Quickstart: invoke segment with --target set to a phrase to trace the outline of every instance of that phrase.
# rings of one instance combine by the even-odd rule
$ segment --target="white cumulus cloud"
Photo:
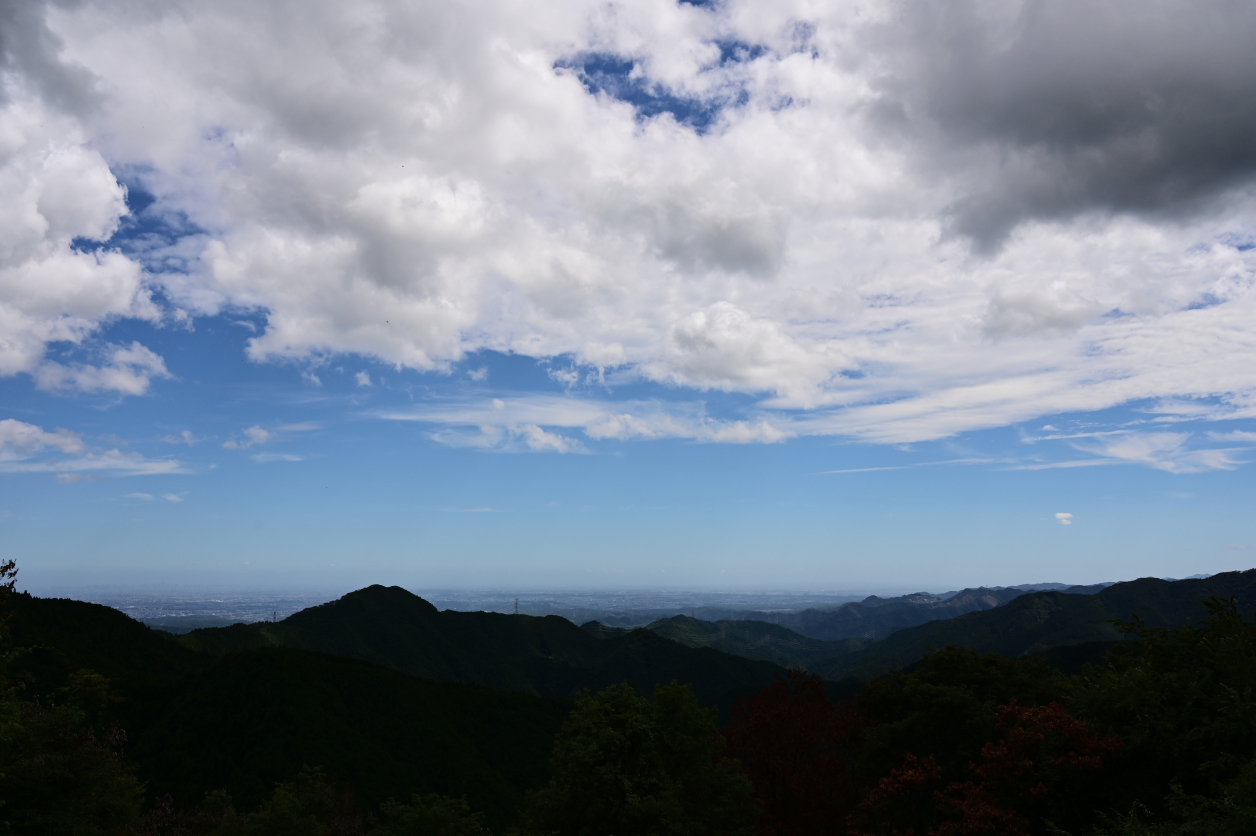
[[[349,352],[415,370],[448,370],[474,350],[574,359],[577,371],[762,396],[761,416],[720,427],[691,418],[683,434],[659,418],[599,416],[607,435],[773,441],[792,433],[831,433],[893,444],[1140,400],[1215,399],[1231,416],[1256,414],[1256,117],[1256,13],[1241,3],[1168,1],[1141,5],[1019,2],[726,2],[699,7],[670,0],[435,3],[88,0],[64,6],[30,0],[19,19],[31,48],[9,62],[0,141],[0,373],[32,372],[45,387],[139,392],[165,368],[134,356],[95,367],[45,365],[50,341],[81,342],[111,317],[157,317],[137,266],[119,254],[78,252],[74,239],[108,237],[125,208],[109,164],[138,170],[162,206],[183,212],[200,229],[188,271],[152,277],[178,305],[200,314],[238,305],[266,315],[248,350],[255,361],[299,360]],[[1223,454],[1175,452],[1146,439],[1116,446],[1104,456],[1182,471],[1229,466]],[[561,426],[524,420],[484,423],[531,447],[528,426]],[[588,68],[591,54],[634,67],[609,82]],[[636,110],[613,85],[655,96],[655,110]]]
[[[92,140],[91,131],[65,105],[74,99],[81,106],[87,80],[59,65],[30,61],[37,66],[13,67],[13,53],[32,58],[46,42],[36,3],[20,14],[5,15],[5,42],[27,40],[25,49],[9,50],[9,67],[0,67],[0,376],[33,373],[40,388],[142,394],[151,378],[167,376],[163,362],[144,346],[113,347],[104,366],[66,366],[46,359],[49,343],[85,344],[103,322],[122,316],[156,321],[161,316],[144,283],[140,266],[115,250],[88,251],[75,245],[79,240],[99,242],[111,236],[126,213],[125,192]]]

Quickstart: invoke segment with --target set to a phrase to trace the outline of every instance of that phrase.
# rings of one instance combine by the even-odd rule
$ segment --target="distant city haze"
[[[536,616],[559,615],[580,625],[593,620],[613,621],[616,626],[642,626],[656,619],[685,614],[708,621],[749,618],[761,614],[793,613],[808,609],[831,609],[875,595],[890,597],[920,593],[947,599],[961,591],[882,590],[878,593],[731,591],[605,590],[599,591],[494,590],[459,589],[455,590],[410,590],[441,610],[519,613]],[[206,627],[284,619],[297,612],[337,599],[350,590],[256,591],[157,590],[129,591],[118,588],[88,587],[35,590],[42,597],[75,599],[109,606],[154,627],[177,632]],[[1018,584],[1025,591],[1062,590],[1072,585],[1060,583]]]

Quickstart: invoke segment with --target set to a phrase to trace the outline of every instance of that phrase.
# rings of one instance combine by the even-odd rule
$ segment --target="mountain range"
[[[1025,594],[1047,588],[1069,594],[1095,594],[1110,584],[1067,586],[1060,584],[1037,584],[1024,587],[988,587],[970,588],[938,595],[923,592],[889,598],[870,596],[858,602],[850,602],[835,608],[810,608],[797,612],[740,612],[725,620],[748,621],[764,621],[782,626],[808,637],[829,641],[856,638],[873,640],[883,638],[899,630],[933,621],[952,618],[969,613],[988,610],[1005,604]]]
[[[1055,665],[1097,660],[1125,637],[1112,621],[1138,616],[1150,627],[1179,627],[1204,615],[1208,596],[1234,597],[1246,611],[1256,605],[1256,570],[1174,582],[1146,579],[1095,588],[1036,591],[979,588],[950,595],[871,599],[830,610],[803,611],[794,623],[821,636],[807,635],[778,623],[754,619],[709,621],[678,615],[632,631],[594,623],[578,626],[560,617],[442,611],[399,587],[371,586],[281,620],[198,630],[177,636],[148,627],[111,608],[77,601],[11,595],[13,645],[28,648],[15,662],[29,681],[25,698],[56,702],[72,671],[87,668],[106,676],[119,700],[107,708],[128,734],[127,750],[154,797],[169,793],[179,805],[194,804],[207,790],[224,788],[244,809],[261,802],[278,782],[313,764],[372,803],[429,791],[467,799],[494,827],[512,822],[527,792],[546,783],[550,745],[577,692],[628,681],[640,694],[673,680],[692,684],[699,701],[728,717],[731,703],[776,681],[788,666],[804,667],[840,684],[833,693],[859,688],[859,680],[918,663],[927,651],[954,644],[1015,657],[1038,653]]]
[[[1076,652],[1049,654],[1048,660],[1075,668],[1079,661],[1100,661],[1104,650],[1126,637],[1113,622],[1139,617],[1150,627],[1176,628],[1205,616],[1204,600],[1211,596],[1234,597],[1245,610],[1256,606],[1256,569],[1177,581],[1148,578],[1097,587],[1066,587],[1063,591],[965,590],[952,608],[940,607],[932,595],[906,596],[887,605],[871,599],[828,612],[810,611],[796,622],[805,629],[790,631],[777,622],[745,620],[706,622],[682,616],[652,622],[647,629],[693,647],[710,647],[755,659],[767,659],[788,667],[803,667],[831,680],[872,676],[916,663],[929,650],[955,645],[1012,656],[1043,654],[1058,648],[1077,648]],[[891,605],[883,625],[933,614],[934,619],[893,630],[880,640],[846,638],[828,642],[822,637],[842,630],[835,625],[854,625]]]
[[[176,636],[148,627],[109,607],[77,601],[11,595],[13,645],[28,648],[17,661],[28,699],[57,701],[73,670],[91,669],[110,680],[117,700],[107,710],[128,734],[127,752],[155,798],[169,793],[180,807],[197,803],[207,790],[223,789],[246,810],[307,765],[320,767],[335,780],[356,789],[367,804],[429,792],[465,798],[496,828],[513,821],[526,792],[547,782],[550,745],[577,692],[627,681],[643,694],[675,679],[692,684],[702,703],[726,713],[735,698],[757,692],[785,673],[782,667],[706,649],[692,649],[645,630],[602,638],[561,618],[442,612],[400,588],[373,586],[278,622],[217,628]]]

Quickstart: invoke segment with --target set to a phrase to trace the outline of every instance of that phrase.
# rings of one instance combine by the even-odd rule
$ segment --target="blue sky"
[[[728,588],[894,591],[1042,581],[1089,582],[1249,568],[1256,431],[1256,111],[1234,103],[1256,101],[1255,13],[1222,3],[1170,4],[1157,10],[957,2],[943,11],[899,3],[638,3],[562,0],[538,9],[500,0],[451,8],[378,0],[258,4],[92,0],[69,8],[34,1],[5,25],[22,48],[0,55],[0,538],[32,589],[100,584],[339,589],[378,581],[415,587]]]
[[[1139,462],[1022,469],[1103,460],[1071,439],[1032,441],[1042,436],[1110,432],[1157,421],[1146,405],[1047,418],[925,443],[886,445],[824,437],[793,438],[772,444],[722,444],[680,439],[599,441],[562,429],[582,445],[578,452],[453,446],[436,438],[447,426],[387,417],[425,404],[486,396],[509,402],[543,396],[580,402],[591,387],[568,389],[548,374],[558,364],[482,351],[451,372],[422,374],[340,356],[314,368],[249,362],[244,355],[251,319],[226,315],[199,319],[192,329],[120,325],[113,342],[137,339],[165,357],[172,376],[138,398],[44,393],[20,376],[0,382],[7,417],[38,425],[73,427],[91,449],[120,451],[177,467],[176,473],[125,475],[120,470],[7,473],[0,480],[6,550],[21,561],[24,582],[34,589],[81,585],[338,588],[382,581],[426,588],[452,586],[555,588],[643,587],[898,590],[1054,580],[1091,582],[1147,575],[1182,576],[1244,567],[1256,538],[1253,480],[1243,466],[1192,473],[1170,473]],[[755,404],[753,398],[703,395],[657,384],[592,388],[601,401],[703,404],[711,415],[734,421]],[[1174,421],[1168,431],[1201,436],[1214,424]],[[37,460],[55,467],[68,460],[56,450]],[[1221,424],[1227,431],[1256,429],[1249,420]],[[251,441],[249,428],[264,430],[265,441]],[[488,369],[482,382],[466,375]]]

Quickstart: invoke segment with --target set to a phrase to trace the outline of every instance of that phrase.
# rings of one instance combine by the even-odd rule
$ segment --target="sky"
[[[1256,6],[1230,2],[913,2],[597,0],[427,2],[391,0],[0,0],[0,547],[32,591],[80,585],[346,589],[374,582],[436,587],[909,590],[1054,581],[1084,583],[1251,568],[1256,540],[1256,92]]]

